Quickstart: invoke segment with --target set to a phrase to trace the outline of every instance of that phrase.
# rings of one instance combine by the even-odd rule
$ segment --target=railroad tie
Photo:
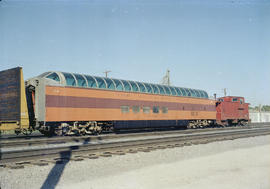
[[[125,152],[128,153],[137,153],[138,151],[134,149],[129,149]]]
[[[7,167],[11,169],[23,169],[24,167],[24,165],[19,165],[15,163],[10,163],[12,164],[8,164]]]
[[[99,155],[102,157],[110,157],[114,154],[111,152],[104,152]]]
[[[99,157],[99,155],[97,154],[88,154],[88,158],[91,159],[98,159]]]
[[[120,150],[112,152],[113,155],[123,155],[127,154],[123,151]]]

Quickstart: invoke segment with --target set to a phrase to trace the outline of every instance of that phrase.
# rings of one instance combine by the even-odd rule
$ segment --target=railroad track
[[[47,138],[49,137],[39,136],[34,136],[18,137],[4,138],[0,138],[0,148],[9,147],[22,147],[42,145],[64,144],[71,143],[81,143],[87,140],[90,141],[99,141],[111,139],[116,138],[126,138],[142,136],[148,136],[157,135],[155,136],[163,135],[186,134],[201,132],[211,131],[216,130],[231,130],[238,129],[255,128],[270,127],[270,123],[264,123],[266,124],[262,124],[258,125],[254,124],[244,127],[243,126],[231,127],[209,128],[200,129],[178,130],[152,131],[132,133],[131,132],[127,133],[123,133],[117,134],[111,133],[95,136],[88,135],[86,136],[74,136],[58,137],[58,136]]]
[[[178,147],[199,144],[203,144],[216,141],[238,139],[236,138],[250,137],[262,135],[270,135],[270,127],[262,127],[260,128],[251,128],[227,130],[220,130],[201,132],[191,133],[187,134],[163,135],[153,137],[137,138],[133,138],[117,140],[112,140],[97,142],[93,142],[86,139],[82,145],[77,145],[61,147],[49,148],[8,151],[1,153],[1,161],[0,166],[12,168],[21,168],[27,164],[46,165],[51,162],[54,163],[64,163],[71,160],[78,161],[82,160],[86,158],[93,159],[100,157],[106,157],[114,155],[122,155],[126,153],[135,153],[139,151],[147,152],[153,150],[158,149]]]
[[[32,136],[34,137],[29,136],[16,138],[17,137],[5,138],[0,138],[0,147],[17,147],[43,145],[63,144],[72,143],[81,143],[87,140],[90,141],[99,141],[111,139],[116,138],[128,138],[142,136],[150,136],[154,135],[158,136],[163,135],[186,134],[201,132],[211,131],[216,130],[230,130],[252,128],[261,128],[266,126],[270,127],[270,124],[266,123],[266,124],[255,125],[250,125],[245,127],[241,126],[233,127],[208,128],[200,129],[178,130],[152,131],[132,133],[123,133],[117,134],[111,133],[95,136],[88,135],[86,136],[74,136],[58,137],[58,136],[47,138],[49,137],[39,136]]]

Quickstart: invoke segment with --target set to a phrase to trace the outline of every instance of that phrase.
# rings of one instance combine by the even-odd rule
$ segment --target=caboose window
[[[60,81],[59,76],[55,73],[53,73],[49,75],[45,78],[48,78],[59,82]]]
[[[76,86],[76,82],[73,76],[71,75],[73,74],[67,73],[63,73],[65,77],[66,81],[66,85],[71,86]]]
[[[159,113],[159,106],[153,106],[153,113]]]
[[[243,104],[243,99],[240,99],[240,104]]]
[[[238,98],[234,98],[233,97],[232,102],[237,102],[238,100]]]

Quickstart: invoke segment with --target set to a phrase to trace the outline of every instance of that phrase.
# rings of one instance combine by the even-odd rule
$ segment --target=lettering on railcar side
[[[191,116],[198,116],[198,112],[196,111],[191,111]]]

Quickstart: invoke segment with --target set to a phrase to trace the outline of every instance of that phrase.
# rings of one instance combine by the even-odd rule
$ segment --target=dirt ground
[[[201,188],[214,189],[270,189],[270,136],[264,136],[262,137],[256,137],[198,145],[170,149],[158,150],[147,153],[142,152],[134,154],[129,154],[121,156],[105,157],[93,160],[88,159],[80,162],[68,162],[67,164],[51,165],[43,167],[35,166],[29,166],[22,169],[15,170],[0,168],[0,179],[1,188],[78,188],[103,189],[162,189],[166,188],[177,189],[203,189]]]

